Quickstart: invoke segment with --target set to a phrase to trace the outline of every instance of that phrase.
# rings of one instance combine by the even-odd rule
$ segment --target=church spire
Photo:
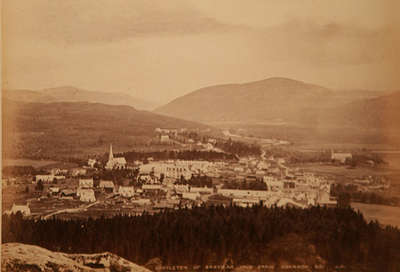
[[[113,153],[112,148],[112,144],[110,144],[109,159],[109,161],[112,161],[113,159]]]

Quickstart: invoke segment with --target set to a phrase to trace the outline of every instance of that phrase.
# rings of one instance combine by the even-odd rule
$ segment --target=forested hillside
[[[349,208],[330,208],[314,207],[306,209],[284,208],[266,208],[259,205],[251,208],[229,207],[198,207],[191,210],[185,209],[174,211],[166,211],[153,215],[145,214],[137,217],[121,216],[110,218],[65,221],[57,219],[44,220],[24,219],[20,216],[3,216],[2,242],[18,242],[38,245],[54,251],[62,251],[68,253],[92,253],[110,251],[138,264],[144,264],[151,259],[157,257],[161,259],[164,265],[190,265],[221,264],[227,260],[235,265],[280,264],[284,263],[313,265],[324,264],[328,266],[343,265],[350,271],[400,271],[400,230],[390,227],[383,228],[376,222],[367,223],[361,214]]]

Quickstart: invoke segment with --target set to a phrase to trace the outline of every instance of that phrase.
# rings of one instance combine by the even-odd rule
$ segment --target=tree
[[[338,207],[343,208],[350,207],[351,199],[351,197],[349,193],[348,193],[343,192],[338,195],[337,203]]]
[[[36,185],[35,188],[37,191],[43,191],[44,187],[42,180],[39,180]]]

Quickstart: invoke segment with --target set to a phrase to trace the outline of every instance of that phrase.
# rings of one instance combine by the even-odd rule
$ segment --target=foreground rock
[[[149,272],[150,270],[137,265],[109,252],[94,254],[69,254],[58,252],[53,252],[43,248],[36,246],[17,243],[5,243],[7,244],[2,244],[1,271],[31,271],[35,272],[48,271],[67,271],[71,272],[78,271],[122,271],[126,272],[128,271]]]

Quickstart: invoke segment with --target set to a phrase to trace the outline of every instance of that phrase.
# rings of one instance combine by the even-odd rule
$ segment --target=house
[[[129,198],[134,196],[135,192],[134,187],[132,186],[120,186],[118,192],[121,196]]]
[[[80,179],[79,182],[79,188],[92,188],[93,186],[93,178],[89,178],[91,179]]]
[[[234,198],[232,201],[234,205],[242,207],[251,207],[260,203],[261,202],[257,199],[239,198]]]
[[[159,184],[144,184],[143,186],[142,184],[142,189],[144,192],[148,191],[146,192],[151,191],[155,191],[162,190],[162,186]]]
[[[276,178],[272,176],[264,176],[263,179],[264,182],[267,186],[268,190],[273,191],[275,191],[280,190],[284,188],[284,182],[279,180]]]
[[[281,198],[276,204],[277,207],[292,207],[305,208],[305,206],[303,204],[299,203],[296,202],[291,199],[287,198]]]
[[[174,187],[175,191],[180,193],[184,192],[188,192],[189,191],[189,187],[186,183],[185,185],[183,184],[175,184]]]
[[[80,201],[85,202],[95,202],[96,200],[95,195],[93,189],[78,189],[78,193],[76,194],[80,197]]]
[[[347,159],[352,159],[352,154],[350,153],[334,153],[332,150],[331,152],[331,160],[333,161],[337,161],[341,163],[345,163]]]
[[[82,176],[86,175],[87,174],[87,170],[83,168],[75,168],[71,170],[71,174],[73,177]]]
[[[214,147],[211,143],[207,143],[202,146],[207,150],[210,151],[214,149]]]
[[[99,184],[99,188],[104,189],[102,190],[108,193],[110,193],[114,192],[114,183],[111,181],[101,180]]]
[[[222,206],[227,207],[231,205],[232,203],[232,199],[229,197],[228,197],[221,195],[211,195],[207,200],[206,205],[209,206]]]
[[[168,178],[174,178],[176,179],[181,177],[182,176],[186,179],[190,179],[192,175],[192,171],[187,167],[189,166],[181,165],[174,164],[172,165],[167,165],[165,168],[165,177]]]
[[[195,192],[207,194],[211,194],[215,191],[214,190],[213,188],[203,187],[190,187],[190,192]]]
[[[19,212],[24,216],[28,216],[31,215],[31,211],[28,205],[17,205],[14,203],[10,211],[11,214],[15,214]]]
[[[198,192],[183,192],[182,194],[182,198],[186,199],[195,200],[199,199],[200,197],[200,193]]]
[[[150,205],[151,203],[150,199],[146,199],[142,198],[140,199],[132,200],[131,202],[141,206],[146,205]]]
[[[218,194],[220,194],[227,197],[240,198],[266,198],[271,194],[267,191],[261,190],[248,190],[230,189],[218,189]]]
[[[36,180],[36,182],[42,181],[43,182],[53,182],[55,178],[55,176],[51,174],[49,175],[37,175],[35,176]]]
[[[88,166],[92,168],[94,168],[96,163],[97,163],[96,159],[88,159]]]
[[[160,142],[164,143],[168,143],[170,140],[169,136],[167,135],[161,135],[160,138]]]
[[[62,175],[56,175],[54,178],[57,180],[62,180],[66,179],[66,177]]]
[[[49,190],[50,193],[54,195],[59,193],[60,191],[59,187],[50,187]]]
[[[109,170],[118,169],[125,169],[127,163],[125,158],[123,157],[114,157],[112,147],[112,143],[110,146],[109,159],[106,164],[105,169]]]
[[[243,172],[244,170],[244,168],[242,167],[235,167],[234,170],[236,172]]]

